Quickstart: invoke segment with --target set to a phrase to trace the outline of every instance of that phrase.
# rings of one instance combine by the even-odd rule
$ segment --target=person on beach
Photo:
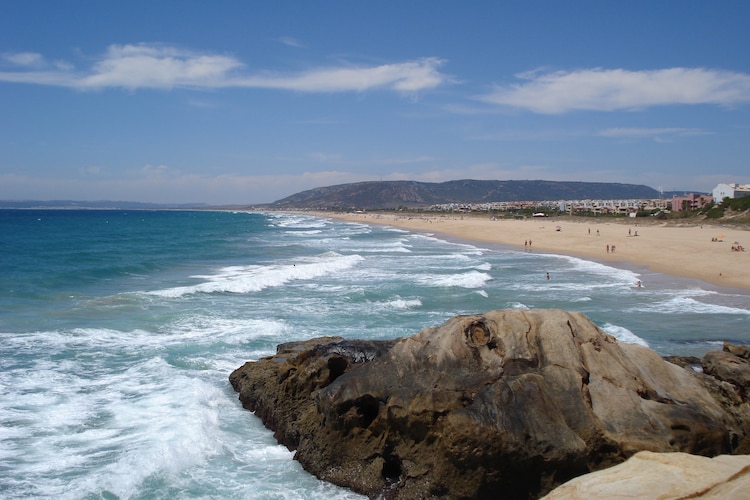
[[[608,243],[606,246],[606,252],[609,253],[610,251],[610,247]]]

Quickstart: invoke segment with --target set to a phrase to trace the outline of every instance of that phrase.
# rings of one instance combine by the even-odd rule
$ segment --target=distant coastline
[[[207,205],[198,203],[184,204],[153,203],[124,201],[112,201],[108,200],[92,201],[62,200],[0,200],[0,209],[24,209],[47,210],[134,210],[138,209],[147,210],[192,209],[205,209]]]

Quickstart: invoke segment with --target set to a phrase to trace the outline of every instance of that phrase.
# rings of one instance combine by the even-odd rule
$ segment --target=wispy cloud
[[[284,89],[305,92],[330,92],[361,91],[382,88],[405,92],[412,92],[434,88],[446,82],[446,76],[440,73],[437,68],[442,64],[441,60],[434,58],[427,58],[414,61],[370,67],[321,68],[295,75],[279,75],[267,74],[235,78],[236,86],[249,87]]]
[[[135,45],[112,45],[100,59],[87,69],[76,71],[72,65],[63,63],[43,64],[44,59],[40,54],[26,53],[4,54],[3,60],[16,66],[11,70],[0,71],[0,81],[66,87],[85,90],[113,88],[138,89],[162,89],[185,88],[205,89],[226,88],[255,88],[282,89],[303,92],[340,92],[382,89],[408,93],[434,88],[449,80],[437,69],[444,63],[438,58],[428,58],[376,66],[353,66],[319,68],[293,74],[269,72],[248,72],[244,63],[232,56],[198,53],[170,46],[139,44]]]
[[[305,44],[296,39],[292,37],[285,36],[277,38],[277,41],[287,46],[295,48],[306,48]]]
[[[598,68],[566,72],[562,71],[545,73],[532,72],[516,75],[523,83],[495,87],[491,93],[479,97],[483,102],[519,108],[542,114],[558,114],[578,110],[608,111],[641,109],[656,106],[684,104],[690,105],[705,104],[728,106],[750,102],[750,74],[699,68],[676,68],[642,71],[630,71],[622,69],[602,69]]]
[[[697,128],[611,128],[602,130],[597,133],[597,136],[620,139],[650,139],[659,142],[666,142],[676,138],[706,135],[712,134],[711,132]]]
[[[308,154],[308,157],[316,161],[327,163],[337,163],[342,161],[342,155],[338,153],[313,152],[312,152]]]
[[[533,129],[521,129],[519,128],[489,132],[467,137],[467,140],[478,141],[505,142],[536,142],[565,141],[589,136],[592,134],[584,130],[576,129],[543,129],[539,128]]]
[[[43,59],[42,54],[30,52],[22,52],[20,53],[6,53],[0,54],[0,59],[12,65],[23,66],[36,66],[43,63]]]

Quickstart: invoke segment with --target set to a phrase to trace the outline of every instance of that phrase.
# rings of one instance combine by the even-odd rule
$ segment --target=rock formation
[[[750,416],[745,389],[663,360],[655,352],[641,346],[617,342],[581,314],[555,310],[506,310],[453,318],[440,327],[426,329],[409,338],[383,342],[345,340],[333,337],[280,345],[275,356],[247,363],[229,377],[244,406],[255,412],[306,469],[318,477],[373,497],[402,498],[452,497],[535,498],[572,478],[623,462],[638,451],[677,452],[711,456],[736,452],[748,444]],[[728,370],[727,377],[743,378],[742,370]]]
[[[572,480],[557,488],[543,500],[617,499],[673,499],[688,498],[726,500],[746,500],[750,494],[750,456],[746,455],[735,456],[723,455],[714,458],[710,458],[680,453],[657,453],[641,451],[623,463],[608,469],[592,473]]]

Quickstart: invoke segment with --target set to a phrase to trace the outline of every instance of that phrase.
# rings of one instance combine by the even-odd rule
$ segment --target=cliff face
[[[453,318],[440,327],[426,329],[409,338],[388,342],[345,341],[334,337],[281,345],[276,356],[245,364],[229,377],[244,406],[254,411],[285,445],[297,451],[295,456],[307,470],[319,477],[371,496],[383,495],[392,498],[459,497],[527,498],[540,496],[568,479],[621,462],[640,450],[687,453],[711,456],[743,450],[750,432],[750,409],[735,385],[667,362],[645,347],[618,343],[582,315],[558,310],[506,310]]]

